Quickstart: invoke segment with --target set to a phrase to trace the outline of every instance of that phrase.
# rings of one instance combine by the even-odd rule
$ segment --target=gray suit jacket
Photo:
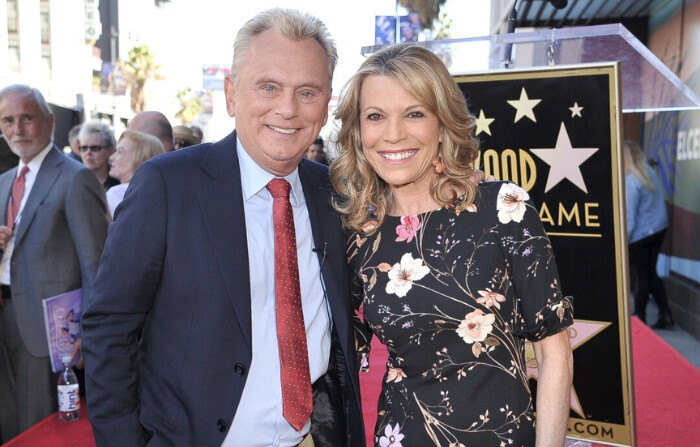
[[[106,238],[109,219],[103,187],[93,172],[84,166],[66,157],[54,146],[48,153],[41,166],[22,212],[22,217],[16,229],[14,249],[10,268],[13,305],[23,342],[33,356],[48,356],[48,346],[45,333],[41,300],[83,287],[83,309],[89,300],[91,285],[95,276]],[[4,223],[13,182],[17,171],[16,167],[0,175],[0,222]]]

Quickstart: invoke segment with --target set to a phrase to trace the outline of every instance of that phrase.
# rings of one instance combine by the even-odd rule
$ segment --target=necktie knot
[[[282,178],[274,178],[268,183],[267,188],[274,199],[281,198],[289,198],[290,194],[291,187],[290,183],[286,180]]]
[[[26,175],[29,170],[28,166],[26,164],[21,170],[19,175],[13,180],[11,196],[6,215],[6,224],[9,228],[13,228],[16,219],[20,209],[21,202],[25,192],[25,185]]]
[[[25,178],[27,173],[28,173],[29,169],[27,165],[25,165],[20,172],[20,175],[18,176],[20,179],[24,179]]]

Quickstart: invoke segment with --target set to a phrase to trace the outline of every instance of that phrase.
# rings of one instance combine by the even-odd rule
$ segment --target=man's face
[[[83,138],[79,138],[80,144],[80,154],[84,165],[96,172],[107,172],[109,158],[113,152],[113,148],[106,146],[104,141],[99,133],[92,133]]]
[[[13,153],[17,155],[26,163],[32,159],[48,145],[52,138],[53,114],[44,118],[38,105],[32,95],[21,95],[9,93],[0,102],[0,124],[3,133]]]
[[[252,39],[240,71],[239,79],[234,83],[230,77],[225,80],[228,115],[235,116],[237,134],[248,153],[264,170],[279,176],[287,175],[295,169],[309,146],[313,143],[328,118],[327,109],[331,90],[327,56],[319,43],[314,39],[291,41],[275,31],[269,30],[259,34]]]

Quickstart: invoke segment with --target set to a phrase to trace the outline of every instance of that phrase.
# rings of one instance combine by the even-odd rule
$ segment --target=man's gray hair
[[[260,13],[245,23],[238,33],[235,40],[233,62],[231,72],[232,80],[237,83],[241,68],[245,60],[246,54],[251,41],[256,35],[268,30],[276,31],[292,41],[298,41],[309,38],[315,39],[320,44],[327,56],[331,84],[338,57],[337,50],[334,42],[325,24],[320,20],[310,14],[291,9],[273,8]]]

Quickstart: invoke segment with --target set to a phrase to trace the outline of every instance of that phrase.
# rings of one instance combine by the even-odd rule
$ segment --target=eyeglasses
[[[106,146],[100,145],[86,145],[82,146],[79,146],[79,151],[82,152],[87,152],[88,150],[94,152],[98,152],[101,150],[106,148]]]

